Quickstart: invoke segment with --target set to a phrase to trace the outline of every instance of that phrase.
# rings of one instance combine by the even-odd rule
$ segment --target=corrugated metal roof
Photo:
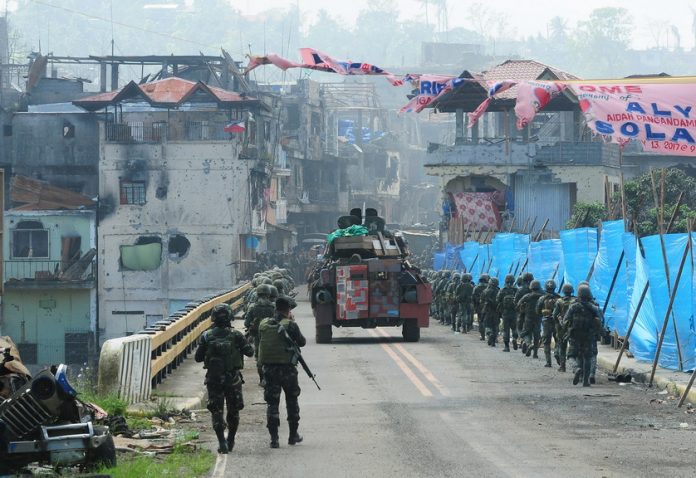
[[[244,97],[238,93],[207,85],[201,82],[195,82],[176,77],[167,78],[139,85],[132,81],[120,89],[115,91],[99,94],[74,101],[75,105],[91,111],[95,111],[119,102],[140,97],[155,107],[174,107],[186,102],[198,93],[209,97],[214,102],[225,105],[229,105],[237,103],[249,103],[259,101],[254,98]]]

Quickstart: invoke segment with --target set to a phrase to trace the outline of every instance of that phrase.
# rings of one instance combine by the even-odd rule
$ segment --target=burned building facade
[[[193,299],[233,287],[244,272],[244,261],[253,259],[254,246],[263,240],[265,233],[264,191],[268,188],[268,166],[264,159],[267,142],[264,138],[264,107],[260,101],[225,90],[174,77],[138,85],[131,82],[119,90],[83,99],[74,103],[90,111],[113,111],[99,126],[99,280],[100,290],[99,311],[104,339],[130,334],[180,308]]]

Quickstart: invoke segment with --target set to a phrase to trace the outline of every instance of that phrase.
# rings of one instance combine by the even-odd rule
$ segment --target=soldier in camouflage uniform
[[[556,301],[552,314],[555,322],[556,330],[556,341],[555,354],[559,361],[560,365],[558,369],[561,372],[566,372],[566,361],[568,340],[566,327],[563,319],[570,306],[575,300],[573,294],[574,290],[572,284],[564,284],[562,287],[563,296]]]
[[[200,343],[195,353],[195,362],[204,362],[204,367],[207,371],[205,379],[208,395],[207,409],[211,412],[213,429],[217,435],[219,445],[218,452],[224,455],[233,449],[239,422],[239,411],[244,408],[242,389],[243,379],[241,373],[244,364],[242,354],[250,358],[253,354],[253,349],[242,333],[231,327],[232,312],[228,304],[219,304],[214,307],[212,313],[213,327],[205,332],[201,337]],[[223,417],[225,400],[227,404],[226,424]],[[226,440],[224,434],[225,424],[229,430]]]
[[[538,350],[541,328],[541,318],[537,311],[537,303],[542,295],[541,286],[538,280],[533,280],[530,285],[530,292],[521,298],[517,306],[519,311],[524,314],[525,319],[522,336],[523,342],[523,351],[528,358],[533,351],[533,357],[538,359]]]
[[[481,300],[483,293],[487,286],[489,278],[488,274],[481,274],[478,284],[474,288],[472,295],[472,301],[475,313],[476,312],[480,336],[481,341],[485,340],[485,327]]]
[[[525,317],[523,308],[518,307],[520,301],[524,296],[530,292],[529,285],[533,279],[533,275],[527,272],[522,274],[518,279],[518,289],[515,296],[514,301],[517,312],[517,331],[521,342],[524,327]],[[522,341],[522,353],[526,353],[526,349]]]
[[[467,333],[473,327],[473,308],[472,299],[474,287],[472,283],[472,274],[464,273],[459,287],[457,291],[457,295],[459,314],[459,328],[462,333]]]
[[[505,284],[496,297],[497,309],[502,318],[503,334],[504,348],[503,352],[509,352],[510,339],[512,334],[512,339],[513,349],[517,351],[517,342],[518,334],[517,329],[515,304],[514,299],[517,289],[514,285],[515,279],[512,274],[508,274],[505,279]]]
[[[258,326],[261,320],[268,317],[272,317],[275,313],[274,302],[271,301],[271,296],[272,290],[270,285],[263,283],[258,286],[256,291],[257,295],[257,300],[249,308],[244,317],[244,324],[247,329],[249,335],[253,338],[255,354],[257,358],[257,371],[259,375],[259,381],[263,386],[263,375],[260,364],[258,362],[258,351],[259,343]]]
[[[297,433],[300,418],[298,398],[301,392],[298,382],[298,373],[293,358],[293,353],[289,350],[284,338],[278,331],[281,325],[297,346],[302,347],[306,344],[306,340],[302,334],[298,326],[292,319],[290,313],[290,303],[284,298],[279,298],[276,302],[276,313],[274,317],[263,319],[259,325],[259,361],[263,368],[264,377],[266,384],[264,391],[264,399],[267,404],[267,427],[271,437],[270,448],[279,448],[278,431],[280,423],[280,414],[279,407],[281,391],[285,393],[289,434],[288,444],[293,445],[302,442],[303,437]]]
[[[500,318],[497,308],[497,296],[499,292],[498,284],[499,284],[498,278],[494,276],[489,279],[487,287],[482,294],[481,300],[485,326],[485,333],[488,345],[494,347],[497,340]]]
[[[597,366],[598,342],[601,338],[604,321],[602,311],[594,297],[591,297],[590,302],[597,310],[598,312],[601,326],[599,332],[595,336],[592,342],[592,352],[590,374],[590,379],[589,377],[590,384],[595,384],[596,381],[595,378]],[[585,285],[589,287],[589,282],[585,281],[581,281],[578,285],[578,287]]]
[[[537,304],[537,312],[542,318],[542,325],[543,329],[542,336],[542,340],[544,347],[544,351],[546,362],[545,367],[552,368],[551,355],[551,343],[554,338],[556,330],[555,323],[552,313],[556,302],[560,296],[555,292],[556,284],[554,280],[548,280],[545,284],[545,294],[539,300]],[[560,366],[560,361],[558,356],[556,356],[556,361]]]
[[[581,378],[585,387],[590,386],[591,363],[593,352],[593,343],[596,343],[596,338],[601,331],[601,322],[599,318],[599,309],[592,304],[592,296],[589,286],[583,284],[578,287],[578,300],[571,304],[564,318],[568,332],[569,341],[568,350],[568,357],[575,359],[573,384],[577,385]]]
[[[457,321],[457,317],[459,310],[459,301],[457,296],[457,292],[460,286],[461,282],[460,273],[455,273],[452,281],[448,289],[449,313],[447,324],[451,326],[452,331],[457,332],[458,330]]]

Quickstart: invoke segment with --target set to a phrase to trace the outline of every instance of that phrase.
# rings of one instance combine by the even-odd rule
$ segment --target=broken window
[[[40,258],[47,259],[49,256],[49,245],[48,230],[44,229],[42,223],[38,221],[20,221],[12,232],[12,258]]]
[[[159,268],[161,264],[162,247],[161,238],[154,236],[140,236],[134,245],[124,245],[120,246],[120,261],[121,270],[136,271],[150,271]]]
[[[121,178],[120,181],[120,204],[125,205],[143,205],[146,201],[146,190],[144,181],[134,181]]]
[[[63,124],[63,137],[66,138],[74,138],[75,136],[75,126],[71,123],[68,121],[64,121]]]
[[[181,259],[186,255],[190,248],[190,241],[183,235],[178,234],[170,236],[169,241],[168,247],[169,257],[172,259]]]

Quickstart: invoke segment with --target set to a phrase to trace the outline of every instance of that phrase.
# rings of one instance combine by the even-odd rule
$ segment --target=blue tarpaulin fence
[[[691,239],[692,249],[688,256],[676,294],[660,357],[660,366],[672,369],[680,369],[680,363],[676,337],[678,336],[683,370],[696,368],[696,274],[693,249],[696,245],[696,234],[666,234],[664,238],[668,266],[670,287],[667,286],[667,275],[663,261],[659,236],[647,236],[637,241],[633,234],[624,232],[623,221],[607,221],[602,224],[601,232],[593,228],[584,228],[562,231],[559,238],[530,243],[529,235],[502,233],[496,235],[491,244],[468,242],[459,246],[448,245],[433,256],[434,270],[448,269],[471,272],[475,282],[483,271],[502,280],[509,273],[521,274],[524,262],[528,258],[527,269],[542,283],[553,276],[557,264],[556,282],[560,286],[561,280],[574,286],[590,277],[590,287],[601,309],[607,307],[604,318],[606,328],[624,337],[646,283],[650,285],[630,338],[630,350],[638,360],[652,361],[670,298],[668,291],[674,289],[680,262],[687,244]],[[616,273],[616,279],[608,301],[612,279]]]

